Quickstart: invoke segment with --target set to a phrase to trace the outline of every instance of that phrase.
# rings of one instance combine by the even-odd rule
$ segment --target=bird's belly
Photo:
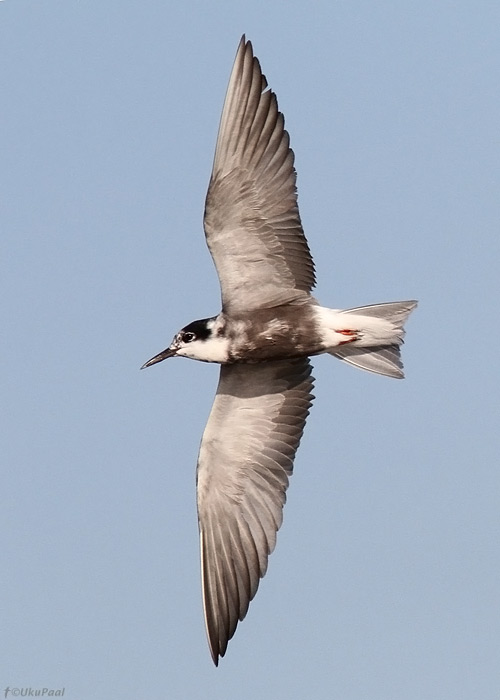
[[[324,351],[323,345],[308,335],[303,336],[295,331],[291,331],[286,334],[264,333],[248,337],[243,341],[235,343],[230,353],[230,362],[236,362],[249,363],[305,357],[318,354]]]

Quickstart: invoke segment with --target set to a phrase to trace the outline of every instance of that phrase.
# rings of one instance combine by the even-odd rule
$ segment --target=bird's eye
[[[192,332],[185,332],[184,334],[183,332],[182,340],[187,343],[188,343],[192,342],[195,338],[195,334]]]

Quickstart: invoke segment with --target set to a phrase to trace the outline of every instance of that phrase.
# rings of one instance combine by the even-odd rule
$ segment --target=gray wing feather
[[[294,456],[299,444],[312,400],[313,381],[309,359],[250,364],[222,365],[216,397],[202,440],[198,462],[197,485],[203,596],[207,634],[214,663],[225,653],[228,641],[234,634],[238,621],[245,617],[249,605],[267,568],[268,557],[275,545],[277,531],[281,524],[289,477],[292,473]]]
[[[279,111],[275,94],[269,90],[258,60],[253,55],[251,44],[242,37],[231,75],[221,118],[212,173],[206,200],[204,224],[207,242],[220,279],[223,310],[227,312],[247,311],[287,303],[307,303],[311,301],[310,292],[315,282],[314,266],[301,224],[297,203],[294,155],[289,146],[289,136],[284,127],[284,117]]]

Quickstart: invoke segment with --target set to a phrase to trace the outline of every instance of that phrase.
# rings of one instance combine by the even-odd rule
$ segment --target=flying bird
[[[143,364],[144,368],[174,356],[221,364],[218,388],[201,443],[197,468],[197,495],[204,616],[211,655],[216,666],[239,622],[244,618],[267,568],[269,555],[274,549],[295,456],[313,398],[310,356],[328,353],[362,369],[396,378],[403,378],[400,350],[404,334],[404,323],[417,301],[390,302],[343,310],[322,307],[310,293],[315,284],[314,265],[299,215],[293,154],[283,117],[249,41],[243,35],[238,48],[223,108],[203,218],[206,240],[221,283],[222,310],[217,316],[192,322],[175,335],[169,347]]]

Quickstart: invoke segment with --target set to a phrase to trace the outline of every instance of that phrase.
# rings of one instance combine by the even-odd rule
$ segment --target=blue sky
[[[498,318],[500,239],[499,157],[500,6],[495,2],[326,1],[322,2],[217,2],[4,0],[0,4],[1,86],[1,190],[2,446],[0,687],[64,687],[68,700],[123,698],[322,700],[498,700],[500,689],[499,537],[500,529]],[[417,297],[421,304],[410,320],[404,354],[407,378],[403,383],[360,372],[329,357],[315,359],[316,400],[300,447],[276,550],[259,591],[217,671],[210,660],[202,620],[195,499],[195,468],[198,446],[215,391],[218,367],[177,359],[139,373],[140,364],[165,347],[178,327],[219,311],[218,281],[202,235],[202,211],[225,89],[241,33],[248,35],[285,115],[296,157],[301,216],[318,268],[317,296],[324,305],[340,307]]]

